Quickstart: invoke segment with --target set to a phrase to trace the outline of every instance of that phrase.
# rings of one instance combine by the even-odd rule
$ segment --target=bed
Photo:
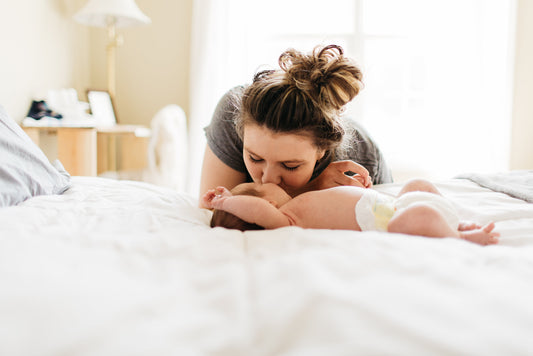
[[[294,226],[270,231],[240,231],[209,227],[210,211],[198,208],[196,198],[147,183],[91,177],[71,177],[62,193],[32,193],[29,198],[0,208],[0,355],[421,355],[533,355],[533,204],[477,183],[473,177],[436,181],[437,187],[454,201],[464,218],[484,223],[493,220],[502,236],[499,245],[484,247],[454,238],[435,239],[387,233],[300,229]],[[388,195],[399,192],[399,182],[375,187]],[[527,187],[533,172],[509,172]]]
[[[461,179],[438,182],[438,187],[461,206],[465,217],[482,222],[493,220],[502,236],[498,246],[482,247],[453,238],[436,239],[372,232],[309,230],[293,227],[270,231],[245,232],[207,227],[211,212],[197,208],[194,198],[145,183],[73,176],[71,186],[64,194],[39,196],[0,210],[0,355],[272,355],[437,354],[533,354],[533,205]],[[394,195],[399,184],[377,186],[380,190]]]

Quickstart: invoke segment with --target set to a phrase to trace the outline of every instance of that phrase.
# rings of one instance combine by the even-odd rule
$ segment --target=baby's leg
[[[441,195],[441,194],[438,190],[434,184],[429,181],[422,179],[412,179],[407,182],[402,188],[398,195],[399,196],[400,196],[408,192],[419,191],[427,192],[436,194]]]
[[[487,225],[482,228],[476,228],[460,232],[451,227],[440,213],[432,207],[422,203],[418,203],[404,209],[391,219],[388,225],[388,231],[392,232],[431,237],[455,237],[460,238],[483,245],[494,244],[498,243],[497,237],[500,235],[492,231],[495,228],[493,223]]]
[[[482,228],[482,226],[474,222],[470,221],[460,221],[458,227],[458,231],[467,231],[471,230],[480,229]]]
[[[430,237],[460,237],[459,232],[451,227],[440,213],[432,207],[423,203],[416,203],[402,210],[391,219],[387,228],[389,232],[393,232]]]

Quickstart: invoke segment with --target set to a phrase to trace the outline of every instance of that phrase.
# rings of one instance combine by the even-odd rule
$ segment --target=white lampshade
[[[139,9],[134,0],[89,0],[87,4],[77,13],[74,15],[74,19],[79,23],[90,26],[102,27],[106,27],[110,18],[115,20],[115,27],[128,27],[148,24],[152,21]]]

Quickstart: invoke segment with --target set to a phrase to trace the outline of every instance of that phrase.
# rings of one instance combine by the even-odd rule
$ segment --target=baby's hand
[[[220,208],[223,202],[227,197],[232,196],[231,192],[225,187],[220,186],[214,189],[210,189],[203,195],[202,199],[202,203],[204,207],[211,209]]]
[[[203,208],[212,209],[211,203],[215,196],[216,195],[215,190],[216,189],[209,189],[202,197],[201,201],[202,205]]]

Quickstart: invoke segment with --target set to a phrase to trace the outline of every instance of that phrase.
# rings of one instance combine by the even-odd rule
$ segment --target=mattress
[[[435,182],[438,188],[456,204],[462,218],[483,223],[495,220],[501,243],[484,247],[455,238],[436,239],[388,233],[302,229],[298,227],[246,232],[209,227],[210,211],[198,208],[195,198],[147,183],[73,176],[72,187],[63,194],[34,197],[18,205],[0,209],[0,355],[424,355],[476,355],[533,355],[533,205],[461,178]],[[398,193],[401,184],[386,184],[374,188],[390,195]]]

